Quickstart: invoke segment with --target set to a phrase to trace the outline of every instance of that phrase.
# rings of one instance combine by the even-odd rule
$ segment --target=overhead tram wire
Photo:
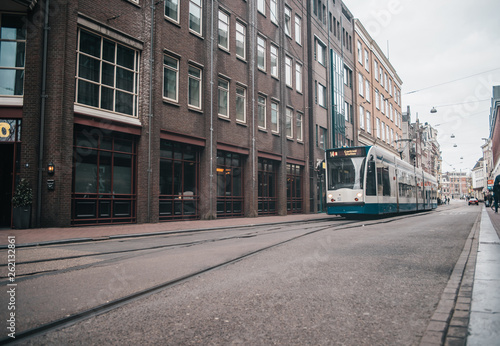
[[[486,73],[498,70],[500,70],[500,67],[498,67],[496,68],[479,73],[478,73],[464,77],[450,81],[441,83],[427,87],[411,91],[404,94],[402,95],[406,95],[416,93],[425,90],[433,88],[439,86],[451,83],[469,78]]]

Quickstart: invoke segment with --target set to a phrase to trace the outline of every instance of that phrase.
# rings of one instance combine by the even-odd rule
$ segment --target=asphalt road
[[[32,274],[18,280],[18,327],[20,332],[166,282],[194,273],[248,254],[252,255],[185,280],[177,284],[71,326],[23,341],[29,344],[115,344],[221,345],[234,344],[259,345],[418,345],[462,250],[466,239],[480,211],[480,207],[462,205],[456,209],[355,223],[342,220],[327,222],[206,232],[183,235],[81,244],[23,250],[18,256],[26,261],[85,254],[90,256],[57,261],[19,265],[19,271]],[[1,306],[6,306],[2,295]]]

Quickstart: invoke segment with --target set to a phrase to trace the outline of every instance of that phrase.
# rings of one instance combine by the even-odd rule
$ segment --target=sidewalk
[[[481,218],[481,222],[473,288],[467,342],[467,346],[484,345],[500,345],[500,241],[499,237],[500,231],[500,213],[495,213],[489,208],[483,208]]]
[[[16,247],[21,247],[63,243],[91,241],[95,240],[110,239],[156,235],[161,234],[206,230],[216,230],[228,228],[245,227],[282,223],[292,223],[310,220],[330,219],[334,217],[322,213],[317,214],[295,214],[284,216],[262,216],[254,218],[238,218],[207,220],[177,221],[156,223],[86,226],[58,228],[20,229],[6,229],[0,230],[0,248],[6,248],[8,243],[8,236],[15,236],[16,243]]]

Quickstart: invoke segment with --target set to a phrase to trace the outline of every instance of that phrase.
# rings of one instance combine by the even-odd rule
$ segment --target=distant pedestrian
[[[500,175],[497,175],[495,178],[494,182],[493,191],[494,195],[493,196],[494,200],[495,212],[496,214],[498,211],[498,201],[500,194]]]

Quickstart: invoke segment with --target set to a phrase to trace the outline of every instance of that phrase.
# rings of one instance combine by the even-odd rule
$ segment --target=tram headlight
[[[361,199],[363,195],[363,194],[362,192],[358,192],[356,195],[355,201],[358,202],[360,198]]]
[[[328,194],[328,199],[332,199],[333,197],[333,195],[332,194]]]

